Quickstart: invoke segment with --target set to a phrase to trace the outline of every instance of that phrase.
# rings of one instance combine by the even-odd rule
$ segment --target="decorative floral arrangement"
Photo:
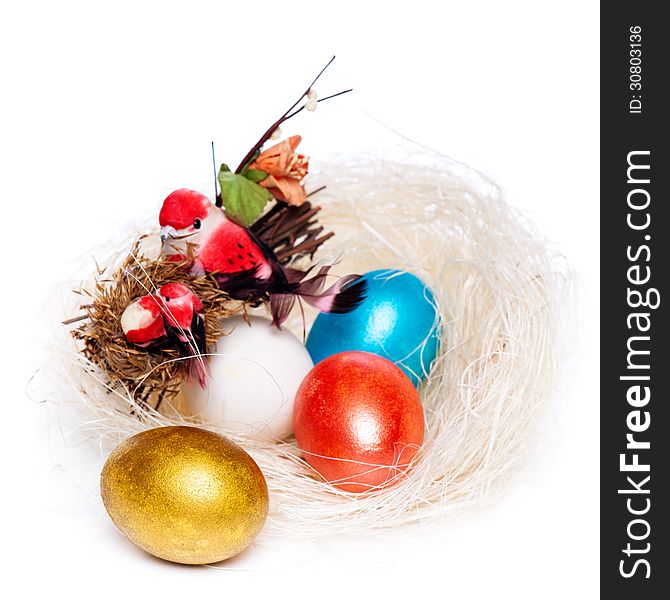
[[[281,140],[281,124],[318,103],[351,90],[319,98],[313,88],[325,67],[292,106],[266,131],[234,170],[223,163],[215,174],[215,197],[190,189],[179,189],[166,196],[152,226],[134,231],[127,246],[114,240],[96,274],[79,288],[64,321],[67,338],[57,337],[58,356],[67,344],[72,352],[52,381],[62,381],[62,397],[76,393],[84,427],[88,427],[106,448],[121,441],[107,459],[101,478],[102,501],[118,529],[140,547],[161,558],[182,563],[210,563],[228,558],[248,546],[258,533],[304,535],[393,526],[433,516],[444,516],[487,499],[511,477],[537,410],[547,396],[555,370],[555,334],[563,275],[543,240],[482,175],[442,157],[428,154],[405,161],[358,157],[311,172],[309,159],[298,151],[300,135]],[[326,252],[340,255],[337,263],[323,261]]]

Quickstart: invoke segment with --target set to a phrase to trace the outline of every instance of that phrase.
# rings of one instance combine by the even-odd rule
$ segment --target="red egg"
[[[304,459],[329,482],[345,491],[363,492],[397,482],[409,467],[423,440],[424,432],[424,417],[419,394],[409,378],[396,366],[384,358],[367,352],[351,351],[333,355],[318,363],[306,376],[297,393],[294,406],[294,428],[297,445],[303,452]]]

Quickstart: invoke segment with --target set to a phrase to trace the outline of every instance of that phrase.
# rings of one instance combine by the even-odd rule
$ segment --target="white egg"
[[[300,384],[314,365],[304,345],[289,331],[276,329],[266,318],[250,317],[251,326],[247,324],[242,317],[232,317],[224,322],[226,335],[219,340],[215,356],[211,357],[211,377],[205,390],[195,383],[184,383],[183,396],[179,404],[179,412],[197,417],[204,422],[219,426],[229,431],[251,434],[268,439],[283,439],[292,434],[292,414],[295,395]]]

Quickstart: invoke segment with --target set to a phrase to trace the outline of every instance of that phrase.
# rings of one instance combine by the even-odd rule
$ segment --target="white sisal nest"
[[[346,531],[388,527],[438,516],[447,516],[488,499],[506,481],[515,476],[538,411],[547,398],[556,372],[558,317],[563,297],[564,277],[560,261],[522,215],[505,203],[498,188],[482,175],[440,156],[387,160],[369,157],[322,166],[322,172],[311,177],[311,186],[328,185],[314,200],[324,208],[319,220],[337,235],[327,243],[316,258],[341,257],[339,272],[362,272],[382,268],[399,268],[416,274],[433,289],[445,330],[439,355],[421,392],[426,418],[425,443],[414,467],[397,485],[358,496],[337,490],[311,476],[292,440],[277,444],[220,431],[244,447],[258,463],[268,482],[271,504],[265,535],[316,537]],[[55,403],[77,408],[78,426],[106,452],[125,437],[146,428],[188,422],[183,418],[146,411],[144,423],[131,413],[133,397],[108,391],[102,371],[84,360],[65,328],[61,328],[50,364],[50,383]],[[140,226],[125,240],[116,240],[94,255],[99,264],[109,266],[130,247],[132,238],[147,231]],[[78,298],[72,294],[66,317],[77,313]],[[303,325],[294,317],[288,326],[301,337]]]

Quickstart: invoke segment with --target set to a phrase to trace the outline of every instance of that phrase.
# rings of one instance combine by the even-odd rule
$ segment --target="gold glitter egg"
[[[218,434],[195,427],[174,426],[152,429],[136,434],[119,445],[107,459],[101,474],[101,493],[104,505],[116,527],[136,545],[156,557],[183,564],[208,564],[232,557],[247,547],[261,530],[267,516],[269,500],[267,487],[263,474],[255,462],[242,448]]]

